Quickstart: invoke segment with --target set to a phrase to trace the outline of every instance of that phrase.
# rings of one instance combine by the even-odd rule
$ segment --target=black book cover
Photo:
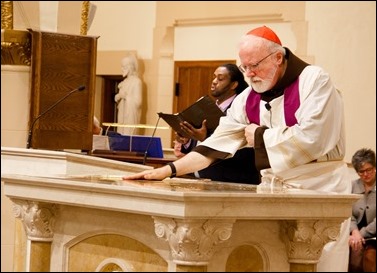
[[[189,138],[181,128],[180,123],[184,121],[188,122],[196,128],[200,128],[204,119],[208,120],[207,121],[207,130],[210,135],[216,128],[218,126],[220,117],[225,115],[211,98],[207,95],[202,97],[193,104],[188,107],[179,113],[172,114],[168,114],[160,112],[158,114],[161,118],[171,126],[176,132],[185,137]]]

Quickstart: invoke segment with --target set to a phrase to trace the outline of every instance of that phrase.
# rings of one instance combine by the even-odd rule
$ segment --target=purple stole
[[[286,88],[283,95],[284,97],[284,110],[285,122],[287,126],[292,126],[297,124],[297,120],[295,116],[295,112],[296,112],[300,105],[299,90],[299,80],[298,78]],[[246,110],[247,116],[250,122],[255,124],[260,125],[260,106],[261,94],[257,93],[252,90],[249,95],[247,99],[246,106]]]

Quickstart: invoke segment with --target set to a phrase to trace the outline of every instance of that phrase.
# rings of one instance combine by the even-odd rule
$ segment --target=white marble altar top
[[[360,196],[319,192],[299,189],[286,189],[281,193],[257,193],[255,185],[201,181],[189,179],[176,178],[159,181],[125,181],[121,179],[121,175],[59,175],[35,176],[11,174],[3,174],[5,195],[11,198],[22,199],[43,202],[86,207],[142,214],[180,218],[207,218],[262,219],[332,219],[336,215],[341,218],[348,218],[351,213],[351,205]]]
[[[30,149],[11,147],[1,147],[1,174],[43,175],[88,174],[118,174],[133,173],[152,168],[152,167],[144,165],[118,161],[91,156],[83,154],[68,152],[34,149]]]

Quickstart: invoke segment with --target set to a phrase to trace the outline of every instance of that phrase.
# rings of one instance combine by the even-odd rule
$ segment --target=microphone
[[[143,165],[146,165],[147,154],[152,141],[155,134],[156,130],[157,129],[160,118],[160,115],[159,117],[154,128],[154,130],[150,139],[146,148],[145,153],[144,151]]]
[[[85,87],[86,86],[82,85],[77,88],[72,90],[67,94],[52,105],[46,110],[44,112],[37,116],[37,118],[33,121],[28,134],[27,144],[26,145],[26,146],[28,150],[31,146],[32,136],[33,128],[37,120],[38,120],[48,112],[69,96],[74,93],[78,91],[81,91],[85,89]]]
[[[268,101],[265,105],[265,107],[269,112],[271,108],[272,108],[270,104],[269,103]]]

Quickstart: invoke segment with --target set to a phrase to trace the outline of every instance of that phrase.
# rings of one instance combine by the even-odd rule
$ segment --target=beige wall
[[[257,24],[273,25],[279,27],[283,26],[284,33],[279,33],[290,47],[294,47],[295,53],[325,68],[330,74],[334,82],[343,93],[346,113],[347,154],[345,160],[350,161],[352,154],[361,147],[370,147],[376,151],[376,3],[355,1],[329,2],[306,1],[296,2],[291,1],[277,2],[251,1],[233,2],[189,1],[127,1],[123,2],[103,1],[92,1],[96,6],[96,13],[87,35],[99,36],[98,49],[102,62],[97,69],[102,74],[118,73],[121,52],[136,51],[142,66],[142,78],[147,89],[147,102],[144,106],[148,124],[155,124],[158,111],[172,112],[173,88],[173,71],[175,58],[190,60],[199,57],[204,59],[227,58],[232,51],[230,47],[238,41],[232,26],[239,25],[248,29]],[[10,116],[14,120],[28,120],[28,90],[14,92],[14,88],[2,89],[2,119]],[[213,26],[223,25],[218,35],[227,40],[226,46],[219,41],[215,51],[209,47],[207,55],[190,50],[198,44],[198,39],[188,39],[182,44],[174,35],[182,35],[181,29],[199,27],[202,37],[213,35]],[[14,1],[14,29],[40,28],[39,2]],[[80,2],[68,2],[61,1],[59,5],[58,32],[79,34]],[[16,129],[2,121],[1,136],[1,146],[25,147],[28,127]],[[2,227],[2,238],[10,239],[2,242],[2,271],[11,271],[12,257],[3,258],[4,252],[12,256],[11,229]],[[171,146],[170,132],[160,131],[164,147]],[[99,114],[100,96],[96,94],[96,106],[95,113]],[[5,219],[2,202],[2,223],[14,223]],[[180,51],[185,45],[187,49],[184,54]],[[3,235],[3,229],[10,233]],[[103,86],[98,82],[97,89]]]
[[[1,146],[20,147],[26,147],[27,133],[27,126],[29,117],[30,93],[29,91],[30,87],[29,83],[30,67],[26,66],[21,66],[1,65]],[[1,182],[1,272],[12,272],[12,267],[15,241],[14,234],[16,223],[12,208],[12,203],[9,198],[5,197],[4,192],[3,182]],[[2,160],[2,171],[4,170]]]
[[[307,2],[306,17],[308,24],[308,54],[315,56],[315,63],[325,68],[330,74],[334,82],[343,94],[345,109],[347,148],[346,160],[350,161],[353,154],[358,148],[367,147],[376,150],[376,25],[376,2],[350,2],[346,1],[338,2],[314,2]]]

